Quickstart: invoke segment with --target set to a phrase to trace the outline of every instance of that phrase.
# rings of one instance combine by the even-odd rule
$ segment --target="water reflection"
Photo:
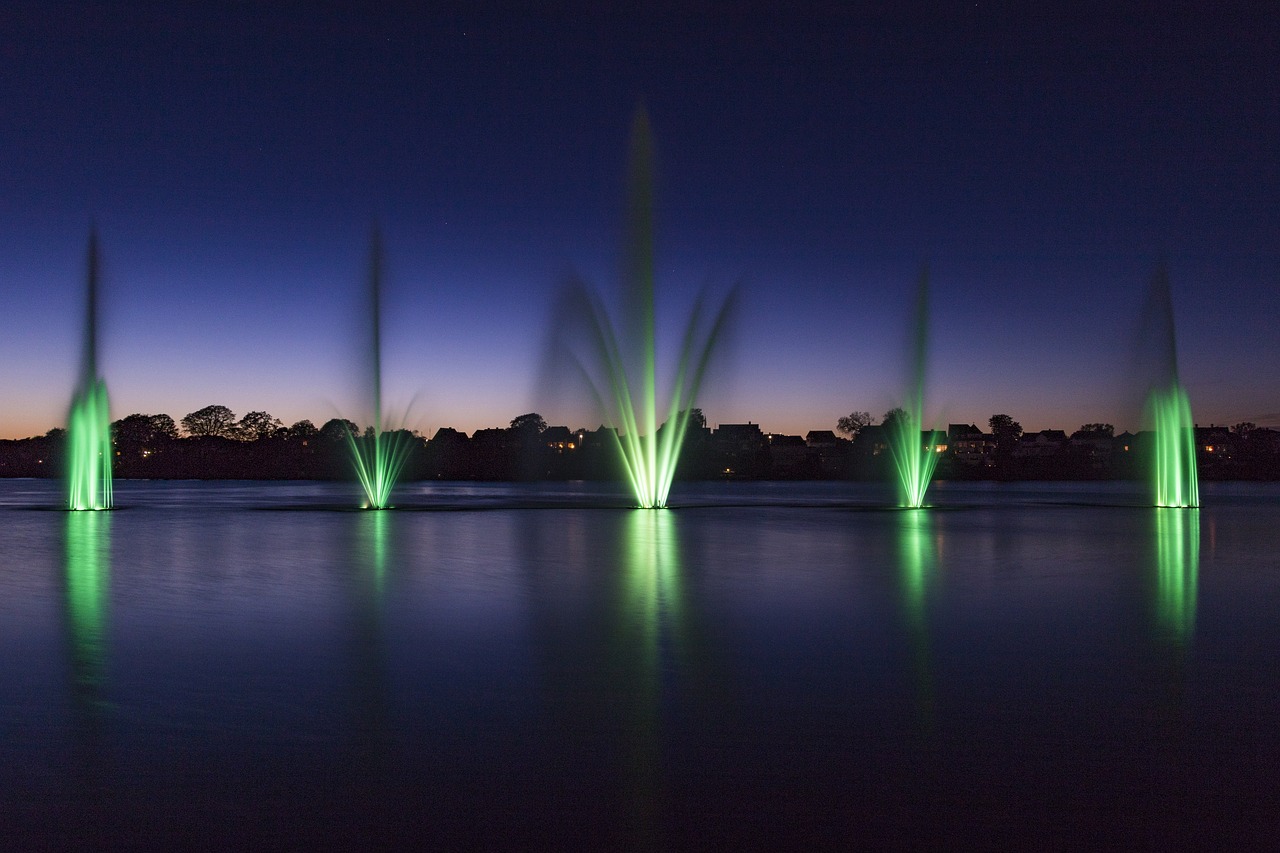
[[[353,658],[352,703],[355,720],[355,746],[359,766],[368,773],[383,768],[390,753],[390,700],[387,673],[384,620],[384,604],[390,532],[393,512],[375,511],[357,514],[358,527],[352,564],[352,580],[355,605],[355,646]]]
[[[381,599],[386,573],[388,526],[391,513],[385,512],[367,513],[367,518],[362,521],[362,534],[365,541],[366,551],[370,558],[368,574],[375,597]]]
[[[644,680],[653,690],[657,690],[660,662],[660,645],[664,628],[675,631],[681,611],[681,575],[678,551],[677,534],[671,512],[629,512],[626,523],[626,543],[624,553],[624,574],[626,615],[634,643],[644,661]]]
[[[935,724],[934,694],[927,610],[928,591],[936,570],[937,554],[929,511],[922,509],[906,509],[896,514],[899,520],[898,539],[899,572],[904,622],[909,635],[919,726],[924,733],[933,731]]]
[[[106,677],[106,628],[110,571],[110,514],[90,512],[65,514],[64,559],[65,619],[68,635],[71,693],[79,733],[84,741],[95,741],[101,726],[105,703]]]
[[[626,515],[622,556],[622,617],[619,621],[619,647],[630,673],[618,673],[630,681],[626,724],[629,795],[633,824],[631,838],[639,847],[654,848],[661,847],[658,817],[661,813],[660,793],[662,785],[661,714],[664,672],[673,669],[681,647],[682,577],[676,521],[672,512],[637,510]]]
[[[1188,644],[1194,633],[1197,598],[1200,543],[1200,523],[1199,508],[1157,508],[1155,519],[1157,570],[1157,617],[1161,632],[1179,645]]]

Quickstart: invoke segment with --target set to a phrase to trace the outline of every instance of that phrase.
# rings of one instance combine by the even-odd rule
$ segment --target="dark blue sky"
[[[1274,4],[1218,4],[1195,15],[1155,5],[930,4],[897,6],[890,15],[819,3],[802,12],[603,14],[588,5],[540,4],[554,13],[376,12],[356,3],[309,11],[301,4],[127,4],[127,8],[17,3],[0,12],[0,436],[32,435],[62,422],[76,371],[85,239],[91,221],[100,229],[106,273],[102,360],[115,418],[136,411],[182,415],[209,403],[319,421],[358,409],[354,323],[371,221],[383,224],[389,273],[385,362],[389,401],[422,430],[500,425],[530,408],[571,427],[599,422],[592,412],[539,398],[535,381],[558,282],[572,269],[610,293],[618,282],[628,121],[641,99],[652,117],[658,158],[658,287],[665,349],[699,286],[744,285],[736,338],[702,403],[712,423],[753,419],[774,432],[827,428],[853,408],[882,413],[902,396],[908,306],[920,266],[928,262],[934,290],[928,412],[940,421],[978,421],[1005,411],[1031,429],[1103,421],[1137,429],[1141,385],[1132,366],[1144,289],[1159,258],[1169,261],[1184,378],[1198,422],[1280,422],[1280,249],[1280,16]]]

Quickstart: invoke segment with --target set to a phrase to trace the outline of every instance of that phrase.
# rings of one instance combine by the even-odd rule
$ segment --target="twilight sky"
[[[63,423],[78,364],[87,230],[97,222],[104,261],[101,365],[116,418],[134,412],[182,415],[211,403],[317,422],[358,413],[358,311],[371,223],[382,223],[388,272],[384,360],[388,402],[420,430],[500,426],[530,409],[575,428],[599,423],[589,409],[539,397],[537,378],[559,283],[573,270],[613,298],[619,279],[629,118],[642,100],[650,113],[657,151],[659,347],[671,351],[696,290],[743,286],[736,333],[701,403],[712,424],[753,420],[775,433],[827,428],[854,408],[880,415],[902,397],[909,306],[922,263],[931,270],[933,312],[927,409],[932,420],[978,422],[1005,411],[1031,430],[1105,421],[1136,430],[1143,388],[1133,367],[1144,292],[1159,259],[1169,262],[1183,377],[1197,422],[1280,424],[1280,13],[1274,3],[1208,4],[1195,16],[1157,4],[929,3],[870,14],[823,2],[802,13],[603,14],[590,4],[529,4],[553,13],[367,12],[364,4],[122,4],[117,8],[23,0],[0,8],[0,438],[33,435]]]

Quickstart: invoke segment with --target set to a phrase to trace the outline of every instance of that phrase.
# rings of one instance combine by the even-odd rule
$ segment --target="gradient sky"
[[[1215,4],[1195,15],[1156,4],[1106,4],[894,3],[895,12],[838,11],[833,2],[799,13],[604,14],[587,4],[539,4],[547,13],[367,12],[364,4],[125,4],[111,7],[17,2],[0,12],[0,438],[38,434],[63,422],[78,363],[87,231],[98,224],[104,262],[101,364],[116,418],[134,412],[182,415],[211,403],[320,422],[359,411],[359,301],[372,221],[382,223],[388,268],[384,362],[389,403],[421,430],[499,426],[530,409],[575,428],[600,422],[588,409],[540,398],[537,378],[559,283],[573,270],[609,294],[618,286],[628,123],[639,101],[648,105],[657,146],[659,334],[669,350],[698,287],[743,286],[736,334],[702,402],[711,424],[752,420],[777,433],[825,429],[854,408],[881,414],[902,396],[909,305],[921,265],[928,262],[934,292],[927,412],[938,421],[978,422],[1005,411],[1031,430],[1103,420],[1136,430],[1143,388],[1132,368],[1145,289],[1160,258],[1170,267],[1183,377],[1197,422],[1280,424],[1280,16],[1275,3]]]

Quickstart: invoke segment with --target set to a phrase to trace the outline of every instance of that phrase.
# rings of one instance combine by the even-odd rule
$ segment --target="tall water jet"
[[[1155,361],[1146,406],[1146,418],[1154,432],[1152,471],[1153,495],[1157,507],[1199,507],[1194,431],[1188,396],[1178,378],[1176,339],[1169,280],[1166,267],[1160,265],[1152,278],[1145,319]]]
[[[924,506],[925,496],[938,461],[938,456],[932,430],[928,441],[924,439],[923,427],[925,380],[927,364],[928,300],[928,271],[923,269],[918,282],[913,326],[908,355],[908,385],[906,403],[896,411],[887,431],[899,493],[899,506],[907,508],[919,508]]]
[[[112,454],[108,397],[105,383],[98,373],[97,353],[98,297],[100,269],[96,230],[90,232],[87,256],[86,309],[80,370],[68,417],[66,461],[67,505],[70,510],[106,510],[112,506]]]
[[[556,328],[561,336],[580,330],[582,351],[578,352],[565,340],[561,340],[585,382],[615,442],[633,497],[640,508],[665,508],[688,430],[691,412],[717,342],[724,333],[737,293],[731,293],[705,324],[706,300],[701,294],[696,300],[679,348],[665,416],[667,421],[659,427],[655,301],[652,136],[647,112],[640,107],[632,121],[629,160],[628,243],[623,285],[624,315],[620,325],[612,321],[602,299],[579,280],[573,283],[563,304],[564,314]]]
[[[381,238],[376,227],[371,234],[370,266],[368,278],[367,305],[370,320],[369,361],[370,374],[366,377],[372,396],[372,424],[363,435],[347,434],[348,445],[356,474],[365,495],[365,509],[384,509],[390,506],[391,493],[408,459],[412,446],[409,436],[401,429],[385,431],[382,395],[381,344],[381,300],[383,261]]]

